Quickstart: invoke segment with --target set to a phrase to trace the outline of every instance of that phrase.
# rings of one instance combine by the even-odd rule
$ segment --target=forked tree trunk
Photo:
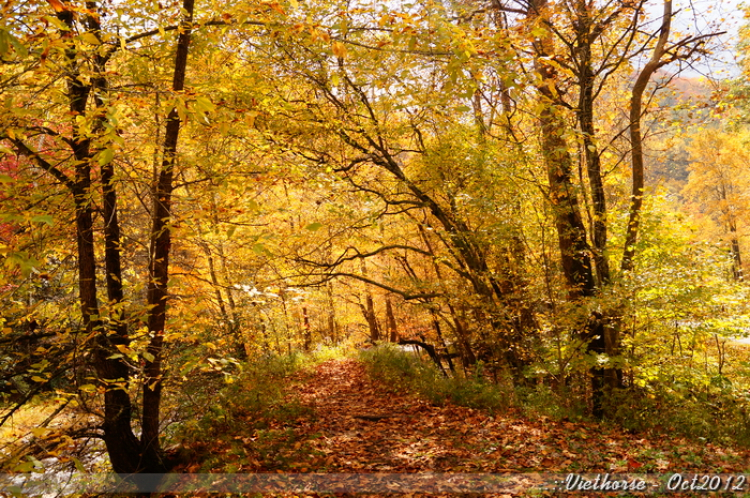
[[[131,428],[132,404],[127,389],[130,376],[129,368],[122,358],[116,356],[116,345],[128,343],[127,329],[122,312],[123,301],[119,247],[119,224],[116,211],[117,199],[113,183],[113,166],[108,163],[103,165],[101,173],[103,201],[105,248],[105,276],[112,325],[106,328],[100,317],[98,299],[95,242],[92,200],[92,171],[97,151],[92,149],[92,139],[79,128],[78,120],[72,119],[71,124],[72,138],[70,142],[75,163],[75,179],[67,180],[62,173],[42,161],[41,166],[70,188],[74,200],[76,216],[75,220],[78,260],[79,297],[83,323],[88,336],[93,337],[92,356],[94,369],[104,388],[104,440],[114,471],[120,473],[132,473],[143,469],[141,446]],[[87,116],[92,95],[95,109],[91,130],[98,131],[102,128],[104,102],[101,95],[106,89],[105,69],[106,59],[98,52],[93,59],[93,79],[84,78],[82,64],[77,47],[71,42],[65,52],[67,63],[66,73],[68,86],[67,95],[71,117]],[[99,18],[92,13],[78,14],[73,6],[66,2],[55,6],[56,17],[73,32],[78,22],[91,34],[99,39],[101,29]]]
[[[547,0],[532,0],[529,4],[528,19],[546,32],[535,38],[535,69],[540,78],[537,90],[542,98],[542,107],[539,117],[541,128],[541,148],[547,169],[549,184],[549,200],[557,231],[561,262],[568,289],[568,297],[572,301],[594,296],[597,290],[587,240],[587,232],[581,214],[573,178],[573,163],[569,150],[566,134],[567,124],[556,88],[558,77],[556,67],[548,62],[556,56],[552,34],[548,29],[551,15]],[[594,415],[601,417],[604,395],[604,373],[602,369],[593,367],[590,371]],[[593,353],[603,349],[604,335],[591,333],[591,327],[584,324],[573,324],[581,333],[582,339],[588,341],[587,350]]]

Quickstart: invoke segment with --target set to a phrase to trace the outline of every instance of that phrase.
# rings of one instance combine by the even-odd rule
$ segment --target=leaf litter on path
[[[749,469],[750,451],[704,445],[666,436],[652,437],[630,434],[618,428],[600,424],[558,421],[543,417],[532,419],[512,412],[506,415],[490,415],[484,411],[448,404],[437,406],[412,394],[401,392],[368,376],[363,366],[353,359],[329,360],[316,366],[314,371],[297,374],[290,385],[288,396],[296,399],[314,415],[274,424],[284,426],[291,447],[278,450],[287,458],[271,460],[260,455],[237,468],[241,472],[269,472],[331,473],[342,477],[376,473],[386,476],[397,474],[432,473],[441,476],[449,475],[513,474],[515,480],[538,473],[559,473],[561,480],[567,473],[672,473],[683,472],[706,473],[741,473]],[[406,490],[384,481],[382,493],[374,496],[396,493],[403,496]],[[257,438],[244,439],[248,455],[256,454]]]

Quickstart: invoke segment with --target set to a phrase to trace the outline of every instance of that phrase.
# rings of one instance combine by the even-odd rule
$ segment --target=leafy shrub
[[[654,430],[658,432],[668,431],[672,434],[678,434],[691,439],[701,439],[722,443],[734,442],[750,447],[750,400],[746,393],[727,390],[718,393],[696,392],[683,386],[669,386],[662,384],[655,384],[641,389],[630,389],[611,393],[607,400],[613,421],[630,430],[640,432]]]
[[[509,407],[513,394],[488,381],[484,377],[481,364],[477,365],[472,375],[466,378],[456,377],[447,377],[440,372],[433,363],[424,361],[405,351],[389,345],[383,345],[360,352],[360,358],[365,364],[371,376],[382,381],[397,389],[401,388],[418,393],[435,404],[451,403],[462,406],[486,409],[492,412],[503,411]]]
[[[177,402],[181,409],[179,416],[168,432],[170,440],[188,442],[197,447],[204,447],[200,454],[190,456],[192,461],[203,461],[204,468],[211,468],[215,461],[211,459],[212,448],[218,445],[236,446],[238,440],[258,440],[261,447],[273,446],[268,440],[279,431],[270,427],[274,421],[287,421],[311,415],[310,409],[301,405],[298,400],[286,396],[285,390],[290,376],[300,371],[309,360],[300,354],[263,357],[252,363],[242,365],[242,371],[231,377],[223,375],[203,375],[197,382],[186,383]]]

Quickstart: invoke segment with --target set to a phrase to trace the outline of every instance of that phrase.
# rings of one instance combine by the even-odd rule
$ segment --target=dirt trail
[[[299,462],[309,471],[349,472],[376,471],[403,472],[665,472],[685,471],[720,472],[745,472],[750,462],[749,454],[708,445],[693,444],[681,439],[662,436],[650,438],[591,423],[575,423],[507,416],[491,416],[483,411],[454,406],[435,406],[412,395],[396,393],[369,377],[360,363],[349,359],[329,361],[319,365],[312,374],[308,373],[293,389],[304,405],[311,407],[315,415],[313,419],[296,427],[295,432],[309,450],[307,462]]]

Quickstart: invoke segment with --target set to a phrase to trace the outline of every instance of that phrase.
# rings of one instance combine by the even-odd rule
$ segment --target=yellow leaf
[[[98,45],[101,43],[99,39],[92,33],[88,32],[86,32],[79,36],[83,41],[89,44],[94,45]]]
[[[126,355],[132,354],[133,352],[134,351],[124,345],[119,344],[115,346],[120,352]]]
[[[338,41],[334,41],[332,45],[332,50],[334,54],[335,55],[340,58],[345,58],[347,55],[347,51],[346,46],[342,43]]]

